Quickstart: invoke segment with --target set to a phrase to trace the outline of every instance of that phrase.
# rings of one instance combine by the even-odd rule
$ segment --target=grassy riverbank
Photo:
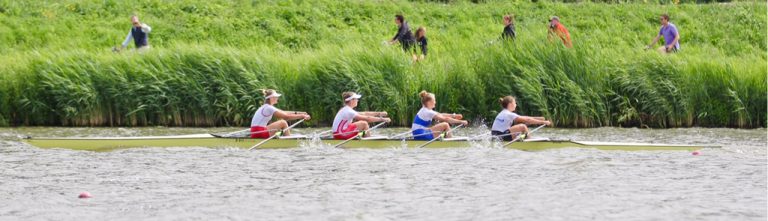
[[[328,123],[340,104],[340,93],[345,90],[356,90],[365,95],[360,109],[388,110],[399,125],[407,125],[419,107],[417,92],[425,88],[438,94],[438,111],[464,113],[473,119],[491,119],[499,108],[494,99],[509,94],[519,96],[520,113],[547,116],[563,127],[625,126],[672,127],[701,126],[730,127],[766,127],[766,3],[744,3],[693,5],[517,3],[499,2],[476,4],[461,2],[454,4],[362,1],[281,1],[277,4],[242,1],[183,1],[167,4],[155,0],[132,6],[118,1],[26,2],[0,1],[0,32],[7,33],[0,36],[0,125],[136,126],[151,125],[188,126],[246,125],[258,104],[258,88],[276,88],[286,95],[279,106],[285,109],[305,110],[313,114],[315,123]],[[426,61],[414,65],[395,47],[382,46],[381,42],[395,34],[391,15],[403,12],[414,27],[427,26],[431,53]],[[113,54],[107,50],[122,40],[128,27],[126,9],[134,10],[154,29],[150,39],[154,50],[144,54],[127,53]],[[669,12],[681,31],[683,52],[665,57],[642,49],[658,30],[658,13]],[[575,47],[569,50],[546,42],[546,18],[553,14],[559,15],[571,32]],[[497,38],[501,30],[500,17],[506,13],[516,13],[519,38],[515,43],[488,43]]]

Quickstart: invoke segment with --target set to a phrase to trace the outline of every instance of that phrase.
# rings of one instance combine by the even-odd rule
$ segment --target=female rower
[[[289,126],[286,120],[291,120],[300,119],[309,120],[311,116],[304,112],[299,112],[287,113],[273,106],[278,103],[279,97],[282,95],[271,89],[267,89],[261,91],[264,96],[264,103],[255,113],[251,123],[251,138],[268,138],[276,133],[289,127]],[[281,119],[268,125],[273,116]],[[290,135],[290,131],[286,130],[283,134],[286,135]]]
[[[516,110],[516,98],[512,96],[506,96],[498,100],[504,109],[499,113],[495,119],[491,129],[491,134],[505,141],[511,141],[516,138],[520,134],[524,134],[528,135],[528,129],[527,125],[538,124],[550,125],[552,123],[542,117],[521,116],[513,112]]]
[[[421,98],[422,107],[417,114],[412,125],[412,132],[414,140],[431,140],[438,136],[444,132],[446,133],[445,138],[451,138],[450,128],[450,124],[461,124],[466,125],[469,123],[465,120],[460,120],[464,117],[459,114],[449,114],[439,113],[433,110],[435,108],[436,102],[435,96],[433,93],[429,93],[425,91],[421,91],[419,95]],[[444,122],[431,126],[433,118],[434,119]]]
[[[369,130],[369,123],[380,122],[390,122],[391,120],[385,117],[388,113],[384,112],[358,112],[353,109],[357,106],[361,95],[353,92],[344,92],[342,96],[345,106],[338,111],[334,119],[332,127],[333,135],[334,139],[349,139],[358,135],[359,132]],[[363,133],[365,138],[371,134]]]

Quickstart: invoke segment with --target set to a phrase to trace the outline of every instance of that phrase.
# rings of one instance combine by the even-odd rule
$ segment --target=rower
[[[491,129],[491,134],[496,137],[505,141],[512,141],[520,134],[528,135],[528,125],[540,124],[551,125],[551,122],[541,117],[520,116],[514,112],[516,108],[516,98],[512,96],[505,96],[505,97],[498,99],[503,109],[496,117]]]
[[[358,112],[353,109],[357,106],[361,95],[354,92],[343,92],[342,96],[345,106],[338,111],[334,119],[332,127],[333,135],[334,139],[346,140],[351,138],[357,136],[360,131],[367,131],[369,128],[369,123],[380,122],[391,122],[390,118],[387,118],[387,112]],[[371,135],[364,132],[363,136],[367,137]]]
[[[414,140],[432,140],[436,137],[440,136],[441,133],[445,133],[445,138],[451,138],[450,128],[450,124],[461,124],[466,125],[469,123],[465,120],[460,120],[464,117],[460,114],[451,114],[439,113],[433,110],[435,108],[436,102],[435,96],[433,93],[429,93],[425,91],[421,91],[419,95],[421,98],[422,107],[417,113],[412,126],[412,132]],[[433,118],[442,122],[430,127],[431,126]]]
[[[304,112],[289,112],[283,111],[275,107],[274,106],[282,95],[271,89],[261,90],[264,97],[264,103],[255,113],[252,119],[250,131],[251,131],[251,138],[261,138],[265,139],[271,137],[276,133],[289,127],[287,120],[293,120],[300,119],[309,120],[311,116]],[[269,124],[268,124],[273,116],[282,119]],[[290,130],[286,130],[282,133],[286,136],[290,134]]]

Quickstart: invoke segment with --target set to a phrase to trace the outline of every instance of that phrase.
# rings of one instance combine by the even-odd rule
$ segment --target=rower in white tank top
[[[290,135],[289,125],[288,125],[287,120],[293,120],[300,119],[309,120],[310,116],[306,113],[294,111],[293,113],[287,113],[273,106],[278,103],[279,99],[282,95],[273,90],[269,90],[262,90],[264,97],[264,104],[256,110],[251,121],[250,136],[252,138],[260,138],[265,139],[278,133],[282,133],[282,135]],[[269,122],[274,117],[281,119],[271,123]]]
[[[357,117],[358,112],[348,106],[344,106],[343,108],[338,111],[334,119],[332,126],[332,131],[335,133],[340,133],[345,130],[347,130],[349,126],[353,125],[354,119],[356,115]]]
[[[504,109],[497,115],[495,119],[491,129],[492,131],[503,132],[509,130],[509,129],[513,124],[515,120],[519,115],[506,109]]]
[[[269,122],[272,118],[275,112],[280,111],[282,111],[281,110],[269,104],[263,104],[255,113],[252,119],[251,126],[252,127],[258,126],[265,127],[267,126]]]
[[[508,141],[512,141],[522,133],[526,138],[529,133],[528,124],[543,124],[548,125],[552,123],[542,117],[520,116],[514,112],[517,106],[515,97],[511,96],[506,96],[499,99],[500,104],[503,109],[496,117],[491,128],[491,135],[498,139]]]
[[[371,134],[365,133],[369,128],[369,122],[380,122],[384,121],[389,122],[391,119],[380,116],[386,116],[386,112],[358,112],[353,109],[357,107],[359,99],[363,96],[353,92],[345,92],[341,95],[345,105],[336,114],[332,127],[333,138],[343,140],[350,139],[356,137],[361,132],[365,132],[362,135],[366,137]]]

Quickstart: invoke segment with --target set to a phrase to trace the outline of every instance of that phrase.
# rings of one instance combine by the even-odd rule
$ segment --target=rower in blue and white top
[[[279,99],[282,95],[271,89],[261,90],[264,97],[264,104],[260,107],[257,110],[254,114],[251,124],[251,138],[260,138],[265,139],[270,137],[281,130],[285,130],[283,134],[287,136],[290,135],[290,131],[285,129],[289,127],[289,126],[286,120],[290,120],[301,119],[308,120],[312,117],[305,112],[291,111],[283,111],[273,106],[278,103]],[[273,117],[273,116],[281,119],[271,123],[269,122]]]
[[[528,134],[528,129],[527,125],[538,124],[550,125],[552,123],[546,120],[542,117],[521,116],[515,113],[516,105],[516,99],[512,96],[505,96],[507,97],[500,98],[499,101],[503,109],[496,117],[491,129],[491,134],[505,141],[510,141],[516,138],[520,134]]]
[[[422,90],[419,95],[421,98],[422,107],[416,115],[412,127],[412,132],[414,140],[431,140],[438,136],[445,131],[445,137],[448,138],[452,137],[450,130],[450,124],[460,124],[467,125],[468,121],[460,120],[464,117],[460,114],[449,114],[439,113],[433,110],[435,108],[436,102],[435,95]],[[431,127],[433,119],[444,121]]]

